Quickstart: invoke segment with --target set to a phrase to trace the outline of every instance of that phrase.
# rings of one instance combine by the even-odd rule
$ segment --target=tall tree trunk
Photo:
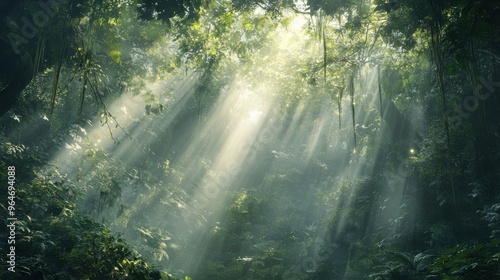
[[[450,181],[454,205],[456,206],[456,194],[451,166],[451,144],[449,124],[448,118],[446,113],[447,109],[447,105],[446,92],[444,82],[444,66],[441,41],[442,15],[441,9],[434,0],[429,0],[428,2],[431,15],[429,21],[431,36],[431,49],[437,70],[438,84],[442,108],[442,119],[446,136],[446,147],[447,157],[446,161],[447,171]]]

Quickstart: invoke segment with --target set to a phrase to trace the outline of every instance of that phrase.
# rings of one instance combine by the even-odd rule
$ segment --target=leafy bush
[[[16,206],[15,215],[18,219],[16,223],[16,262],[15,273],[10,272],[3,266],[0,279],[122,279],[127,276],[136,279],[163,279],[159,270],[150,267],[142,260],[139,254],[131,250],[123,239],[113,235],[109,229],[78,212],[75,205],[78,194],[76,187],[62,176],[55,170],[51,172],[37,173],[34,180],[28,183],[23,180],[29,176],[26,172],[20,169],[16,176],[18,180],[16,184]],[[5,175],[7,170],[5,162],[0,162],[0,166]],[[1,255],[0,260],[5,267],[6,262],[5,255]],[[2,193],[7,193],[6,185],[2,184]],[[2,159],[10,159],[13,155],[5,154]],[[6,211],[6,205],[0,205]],[[23,158],[17,155],[18,160]]]
[[[455,280],[494,279],[499,279],[500,275],[500,239],[494,239],[487,243],[475,245],[473,246],[461,245],[445,250],[441,256],[433,261],[431,268],[435,274],[439,274],[443,280]]]

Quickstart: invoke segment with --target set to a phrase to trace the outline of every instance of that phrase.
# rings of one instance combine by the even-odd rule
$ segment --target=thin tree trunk
[[[377,70],[377,74],[378,90],[379,100],[380,112],[380,116],[383,121],[383,108],[382,106],[383,102],[382,97],[382,93],[380,79],[380,65],[378,65]]]
[[[349,85],[351,101],[352,117],[353,132],[354,142],[354,147],[355,147],[354,151],[357,152],[357,144],[356,125],[355,113],[354,90],[354,78],[355,72],[353,69],[353,72],[350,78],[350,81]]]
[[[60,48],[57,59],[53,83],[52,88],[52,98],[51,102],[50,115],[52,115],[55,105],[58,84],[59,82],[60,74],[64,58],[65,51],[66,45],[66,39],[63,35],[63,37],[61,41]]]
[[[438,83],[442,108],[442,119],[444,126],[446,137],[446,144],[447,158],[446,160],[447,172],[449,176],[454,204],[456,208],[456,194],[451,166],[451,144],[449,124],[446,113],[447,109],[447,101],[445,91],[446,93],[444,82],[444,65],[441,50],[442,49],[441,44],[441,10],[433,0],[428,1],[431,14],[430,24],[431,38],[431,49],[437,69]]]

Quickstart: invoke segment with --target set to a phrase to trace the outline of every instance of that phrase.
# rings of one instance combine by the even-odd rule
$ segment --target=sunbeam
[[[41,2],[15,1],[8,7],[1,4],[0,79],[0,167],[6,181],[0,187],[6,197],[0,206],[6,213],[7,233],[0,279],[130,279],[181,280],[331,279],[497,279],[500,274],[498,251],[500,244],[499,164],[500,120],[495,110],[500,106],[499,88],[498,5],[495,1],[332,1],[328,0],[294,1],[255,0],[181,1],[78,0]]]

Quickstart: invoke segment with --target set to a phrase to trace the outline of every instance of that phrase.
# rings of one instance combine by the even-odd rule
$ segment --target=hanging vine
[[[342,100],[345,88],[344,84],[346,84],[343,82],[341,87],[340,88],[338,95],[337,101],[338,109],[338,115],[339,125],[339,129],[341,129],[341,125],[342,109]]]
[[[41,63],[43,59],[45,51],[45,34],[44,32],[40,32],[39,40],[38,40],[37,44],[37,48],[34,62],[33,67],[33,72],[32,77],[35,78],[38,72],[41,65]]]
[[[378,65],[377,68],[377,77],[379,101],[380,111],[380,115],[382,121],[383,119],[383,108],[382,93],[381,86],[380,69],[380,65]]]
[[[478,6],[474,12],[474,14],[472,17],[472,21],[470,25],[469,32],[470,35],[468,44],[469,48],[469,67],[474,89],[478,90],[477,96],[484,96],[483,92],[483,88],[480,84],[479,78],[481,75],[480,70],[476,39],[476,35],[477,23],[481,11],[486,1],[483,0],[479,2]],[[489,134],[489,126],[487,121],[486,114],[484,106],[484,102],[481,98],[477,98],[481,112],[480,117],[480,123],[483,130],[488,137]]]
[[[354,80],[355,70],[353,70],[353,72],[350,77],[349,88],[350,97],[351,101],[352,121],[353,128],[354,146],[354,152],[358,151],[357,150],[357,143],[356,126],[355,111],[354,92]]]
[[[446,160],[447,170],[450,180],[454,205],[456,206],[456,194],[451,166],[451,140],[450,135],[449,122],[446,114],[447,106],[446,92],[444,82],[444,65],[442,53],[441,34],[441,27],[442,18],[441,9],[435,1],[429,0],[428,2],[431,15],[429,22],[431,34],[431,51],[436,65],[438,77],[438,81],[442,110],[442,120],[444,125],[446,137],[446,142],[447,158]]]
[[[59,49],[57,59],[56,61],[55,72],[52,85],[52,95],[50,111],[50,115],[52,115],[54,110],[57,92],[57,88],[59,83],[60,75],[66,49],[67,41],[66,37],[63,35],[61,39],[61,43],[59,45]]]

